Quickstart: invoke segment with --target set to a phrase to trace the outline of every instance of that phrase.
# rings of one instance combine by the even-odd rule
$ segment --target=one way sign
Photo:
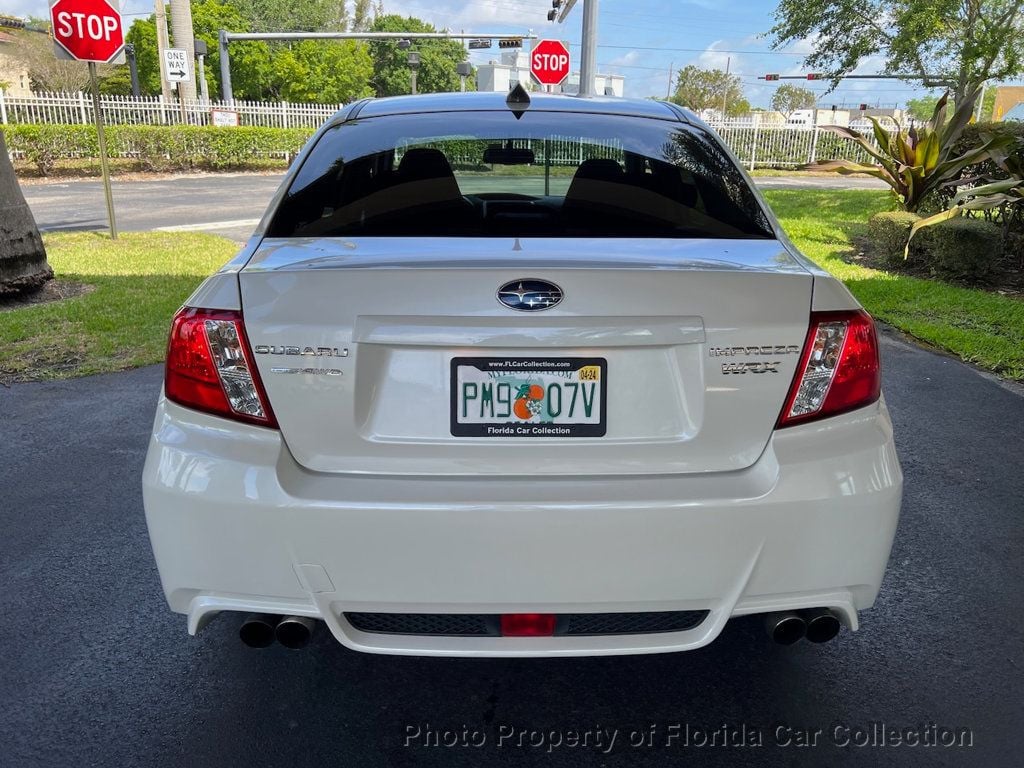
[[[182,82],[190,79],[189,63],[188,58],[187,51],[183,49],[165,49],[164,54],[164,61],[165,73],[169,82]]]

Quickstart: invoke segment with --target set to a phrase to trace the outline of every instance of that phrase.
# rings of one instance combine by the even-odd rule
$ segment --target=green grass
[[[47,235],[48,258],[59,278],[94,285],[92,293],[64,301],[0,311],[0,381],[68,377],[123,369],[162,361],[170,316],[199,283],[231,257],[237,247],[226,239],[198,233],[127,233],[114,242],[99,232]],[[811,258],[844,281],[872,315],[921,340],[1009,378],[1024,380],[1024,301],[928,280],[892,274],[844,262],[842,256],[851,251],[850,238],[864,231],[869,216],[891,205],[886,192],[866,190],[771,190],[765,194],[793,240]]]
[[[769,190],[765,194],[789,235],[801,250],[824,268],[841,279],[872,315],[920,340],[951,353],[966,361],[1013,379],[1024,380],[1024,301],[992,293],[919,278],[894,274],[847,263],[841,257],[851,251],[850,237],[865,233],[867,219],[877,212],[891,209],[890,197],[887,192],[868,190],[827,191],[793,190]]]
[[[58,233],[45,236],[48,258],[58,278],[93,285],[93,292],[70,300],[0,311],[0,381],[68,377],[129,368],[163,361],[170,317],[199,283],[231,257],[238,247],[227,239],[199,233],[123,233],[116,242],[99,233]]]

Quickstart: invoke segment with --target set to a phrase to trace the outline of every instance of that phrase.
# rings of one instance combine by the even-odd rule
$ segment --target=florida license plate
[[[602,358],[493,358],[459,357],[451,360],[451,434],[457,436],[507,437],[602,437],[606,432],[607,361]]]

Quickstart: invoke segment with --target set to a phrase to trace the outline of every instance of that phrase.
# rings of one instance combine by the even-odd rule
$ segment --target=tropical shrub
[[[939,99],[931,120],[922,126],[904,130],[898,123],[895,131],[885,129],[877,119],[870,118],[878,148],[856,130],[840,126],[822,126],[821,130],[831,132],[851,140],[877,162],[861,163],[850,160],[826,160],[804,166],[810,169],[832,171],[844,174],[863,173],[883,180],[892,188],[905,211],[916,212],[924,199],[943,184],[958,177],[962,169],[988,156],[988,152],[1012,141],[1006,135],[990,136],[961,154],[954,154],[954,146],[970,119],[977,94],[958,103],[951,119],[947,120],[947,94]]]

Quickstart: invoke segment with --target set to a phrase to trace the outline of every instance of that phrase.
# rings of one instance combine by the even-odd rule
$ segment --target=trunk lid
[[[255,360],[288,448],[302,467],[321,472],[437,475],[606,475],[737,471],[752,465],[764,450],[792,380],[808,325],[813,278],[778,242],[770,240],[687,240],[372,238],[351,241],[326,239],[265,240],[240,275],[243,314]],[[484,414],[466,369],[456,369],[461,359],[529,361],[552,367],[580,359],[600,385],[578,384],[591,392],[584,436],[483,436],[453,422],[453,412]],[[515,312],[496,300],[499,286],[526,279],[550,281],[565,293],[560,303],[541,312]],[[547,388],[558,374],[523,374]],[[599,409],[604,408],[604,424],[596,428]],[[554,412],[554,393],[545,407]]]

